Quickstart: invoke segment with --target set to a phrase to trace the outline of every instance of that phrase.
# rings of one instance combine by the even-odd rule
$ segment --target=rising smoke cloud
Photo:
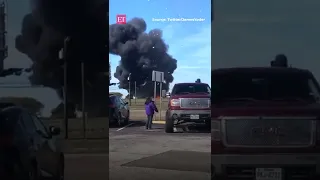
[[[81,104],[81,61],[85,61],[85,66],[84,70],[85,74],[86,107],[89,112],[94,111],[93,115],[101,111],[99,107],[108,108],[107,104],[109,83],[109,77],[103,72],[108,72],[109,63],[107,57],[107,24],[108,1],[104,0],[31,0],[32,12],[23,18],[22,25],[21,34],[16,37],[16,49],[25,54],[31,59],[33,63],[32,67],[33,73],[29,79],[33,85],[43,85],[55,89],[60,98],[63,98],[63,62],[59,57],[59,52],[63,46],[64,39],[67,35],[71,38],[69,43],[67,52],[68,66],[68,83],[67,85],[69,101],[73,104]]]
[[[130,74],[131,82],[136,82],[137,86],[140,86],[138,94],[142,96],[148,96],[153,95],[153,87],[149,85],[152,78],[152,71],[155,70],[164,72],[165,83],[163,89],[168,90],[170,84],[174,79],[172,74],[177,67],[177,60],[172,57],[167,53],[168,49],[168,46],[162,38],[162,32],[160,29],[156,29],[146,32],[147,26],[146,22],[140,18],[134,18],[125,24],[113,24],[109,26],[109,53],[120,56],[121,59],[114,75],[120,82],[119,88],[128,89],[129,85],[128,79]],[[148,87],[142,88],[146,83]]]

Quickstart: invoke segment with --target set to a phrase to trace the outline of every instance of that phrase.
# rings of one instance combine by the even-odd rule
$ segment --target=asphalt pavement
[[[126,127],[115,127],[111,126],[109,129],[109,137],[88,139],[87,140],[77,139],[63,141],[66,152],[65,157],[65,180],[88,180],[92,179],[97,180],[151,180],[166,180],[171,178],[175,179],[194,180],[210,180],[210,152],[211,138],[210,133],[203,128],[199,127],[190,127],[188,132],[183,132],[184,129],[178,128],[176,133],[168,134],[164,132],[164,125],[160,124],[154,124],[152,130],[145,130],[145,121],[132,120]]]
[[[107,153],[103,154],[99,153],[90,154],[86,153],[87,154],[65,154],[65,180],[108,180],[109,178],[109,171],[108,173],[109,167],[109,154]]]
[[[182,128],[178,128],[178,133],[168,134],[164,132],[164,125],[158,124],[154,124],[152,130],[145,130],[144,121],[131,121],[128,126],[120,128],[118,127],[110,127],[109,132],[109,166],[110,180],[142,180],[146,179],[165,180],[170,178],[177,179],[192,180],[196,179],[201,180],[210,180],[210,133],[204,131],[205,129],[191,126],[188,132],[183,132]]]

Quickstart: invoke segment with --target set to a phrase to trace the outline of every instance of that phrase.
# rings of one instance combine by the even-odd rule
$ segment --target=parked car
[[[6,107],[6,105],[0,105],[0,179],[29,180],[37,180],[45,178],[49,178],[55,180],[64,180],[64,154],[55,144],[55,136],[60,133],[60,129],[56,127],[50,127],[48,130],[40,119],[39,119],[33,114],[22,108],[12,105]]]
[[[212,101],[211,152],[212,173],[213,179],[255,179],[286,180],[303,179],[310,180],[320,179],[320,106],[319,102],[320,92],[320,88],[318,83],[313,75],[310,71],[295,68],[275,67],[249,67],[247,68],[230,68],[213,70],[211,75],[212,79]]]
[[[208,84],[195,82],[196,83],[179,83],[175,84],[172,90],[171,94],[168,94],[169,98],[168,108],[166,112],[166,120],[165,129],[166,133],[173,133],[174,126],[178,124],[187,122],[200,123],[205,123],[209,129],[210,128],[211,118],[211,102],[210,98],[211,92],[210,86]]]
[[[113,95],[109,96],[109,117],[109,123],[112,124],[116,124],[119,126],[124,126],[128,124],[130,117],[130,112],[129,108],[128,103],[119,96],[118,96]]]

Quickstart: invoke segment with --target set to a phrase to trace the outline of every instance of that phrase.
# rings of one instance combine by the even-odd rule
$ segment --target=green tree
[[[18,106],[25,108],[31,112],[32,113],[39,114],[44,107],[44,106],[41,102],[33,98],[29,97],[1,97],[0,99],[0,103],[12,103]]]

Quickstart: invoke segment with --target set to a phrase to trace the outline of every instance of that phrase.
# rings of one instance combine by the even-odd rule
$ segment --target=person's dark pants
[[[151,129],[152,127],[152,125],[153,115],[149,115],[147,116],[146,129]]]

